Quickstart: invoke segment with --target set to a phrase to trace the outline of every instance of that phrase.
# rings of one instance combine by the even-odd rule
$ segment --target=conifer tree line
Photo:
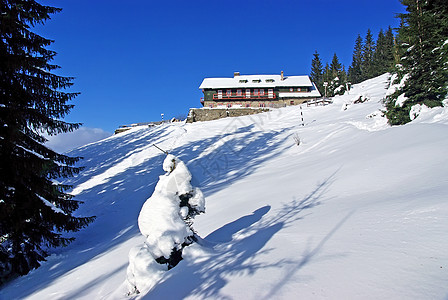
[[[395,70],[397,81],[400,85],[396,92],[387,98],[385,102],[387,110],[386,115],[391,125],[406,124],[413,116],[412,109],[420,105],[425,105],[429,107],[442,106],[448,92],[448,5],[446,0],[400,0],[406,8],[406,12],[398,15],[401,21],[397,38],[399,61]]]
[[[46,48],[53,42],[31,31],[33,25],[45,23],[51,15],[61,10],[56,8],[42,5],[32,0],[1,0],[0,6],[0,159],[0,284],[14,276],[26,274],[32,269],[37,268],[48,254],[50,248],[67,245],[74,239],[65,233],[77,231],[93,221],[94,217],[76,217],[72,214],[81,203],[65,192],[70,186],[56,183],[57,178],[72,176],[81,170],[73,165],[81,158],[62,155],[46,147],[44,133],[52,135],[77,129],[81,124],[63,122],[62,118],[72,109],[73,105],[67,103],[78,94],[62,92],[72,85],[73,78],[58,76],[51,72],[59,67],[51,63],[56,53]]]
[[[329,97],[339,94],[343,94],[347,88],[347,83],[355,84],[370,78],[392,71],[396,61],[396,50],[392,28],[389,26],[386,32],[380,30],[376,42],[369,28],[364,39],[359,35],[356,40],[353,52],[352,62],[347,71],[340,62],[335,52],[330,65],[326,63],[324,68],[317,50],[313,55],[311,66],[310,78],[316,85],[323,96],[325,93]],[[325,81],[327,85],[325,89],[324,85]]]

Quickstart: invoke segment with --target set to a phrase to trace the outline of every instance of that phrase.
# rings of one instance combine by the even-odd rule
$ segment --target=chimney
[[[285,72],[281,71],[281,81],[285,80],[284,79],[284,73]]]
[[[234,77],[240,76],[240,73],[238,72],[234,72]]]

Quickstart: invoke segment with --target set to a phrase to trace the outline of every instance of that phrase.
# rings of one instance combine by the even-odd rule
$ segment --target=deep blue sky
[[[235,70],[243,74],[279,74],[282,69],[286,75],[300,75],[309,74],[312,55],[316,49],[324,62],[330,62],[335,51],[345,67],[350,66],[354,42],[358,34],[364,37],[369,27],[376,37],[381,28],[398,27],[399,21],[394,16],[405,9],[397,0],[313,0],[238,0],[215,1],[211,0],[170,1],[120,0],[45,0],[40,3],[63,8],[62,12],[53,16],[45,25],[35,29],[42,35],[56,41],[49,47],[59,53],[54,62],[62,67],[58,74],[76,77],[72,91],[78,91],[82,94],[74,99],[75,107],[65,120],[72,122],[83,122],[85,127],[100,128],[111,132],[120,125],[140,122],[160,120],[160,114],[164,113],[166,118],[188,113],[188,107],[200,107],[201,92],[198,88],[204,77],[232,77]]]

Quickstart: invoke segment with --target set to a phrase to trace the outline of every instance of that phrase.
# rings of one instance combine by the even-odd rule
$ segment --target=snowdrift
[[[77,199],[86,201],[76,213],[83,215],[97,215],[97,221],[76,235],[77,240],[66,248],[57,249],[41,267],[28,275],[11,282],[0,291],[0,299],[127,299],[120,288],[125,280],[129,249],[144,243],[137,226],[138,215],[146,199],[152,195],[159,176],[163,174],[162,163],[165,155],[153,147],[154,143],[184,161],[193,176],[192,184],[200,188],[207,200],[207,213],[196,217],[194,227],[201,238],[199,243],[184,248],[184,260],[161,277],[160,282],[147,293],[132,297],[139,299],[379,299],[443,299],[447,297],[446,280],[448,276],[448,221],[448,155],[448,111],[444,108],[420,109],[420,115],[405,126],[389,127],[381,112],[381,101],[388,89],[388,74],[354,85],[350,93],[333,98],[333,104],[324,107],[302,106],[306,126],[301,123],[299,107],[288,107],[257,115],[188,124],[171,124],[151,128],[140,127],[76,150],[71,154],[85,157],[81,164],[87,168],[82,174],[69,180]],[[294,136],[299,136],[301,143],[297,146]]]

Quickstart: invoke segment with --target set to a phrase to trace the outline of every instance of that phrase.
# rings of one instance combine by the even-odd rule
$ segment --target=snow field
[[[288,107],[258,115],[189,124],[175,124],[153,128],[141,127],[79,149],[71,154],[84,156],[85,172],[71,179],[77,199],[85,201],[77,213],[81,215],[98,215],[96,222],[76,234],[77,240],[66,248],[56,250],[43,266],[24,277],[11,282],[0,291],[0,299],[126,299],[122,289],[126,276],[129,250],[145,241],[138,231],[137,219],[144,202],[151,196],[160,175],[164,174],[162,165],[165,155],[151,145],[155,143],[185,162],[192,175],[192,185],[200,187],[206,199],[207,212],[195,218],[194,228],[203,240],[184,249],[184,259],[176,267],[162,275],[158,284],[148,293],[131,297],[140,299],[445,299],[448,274],[448,242],[446,238],[448,206],[448,159],[445,153],[448,148],[448,112],[445,108],[421,109],[420,115],[412,122],[404,126],[390,128],[381,114],[381,100],[389,90],[387,74],[354,86],[349,94],[335,97],[331,106],[302,106],[306,126],[301,125],[300,107]],[[368,98],[368,102],[353,104],[361,96]],[[298,147],[292,137],[297,134],[302,143]]]

